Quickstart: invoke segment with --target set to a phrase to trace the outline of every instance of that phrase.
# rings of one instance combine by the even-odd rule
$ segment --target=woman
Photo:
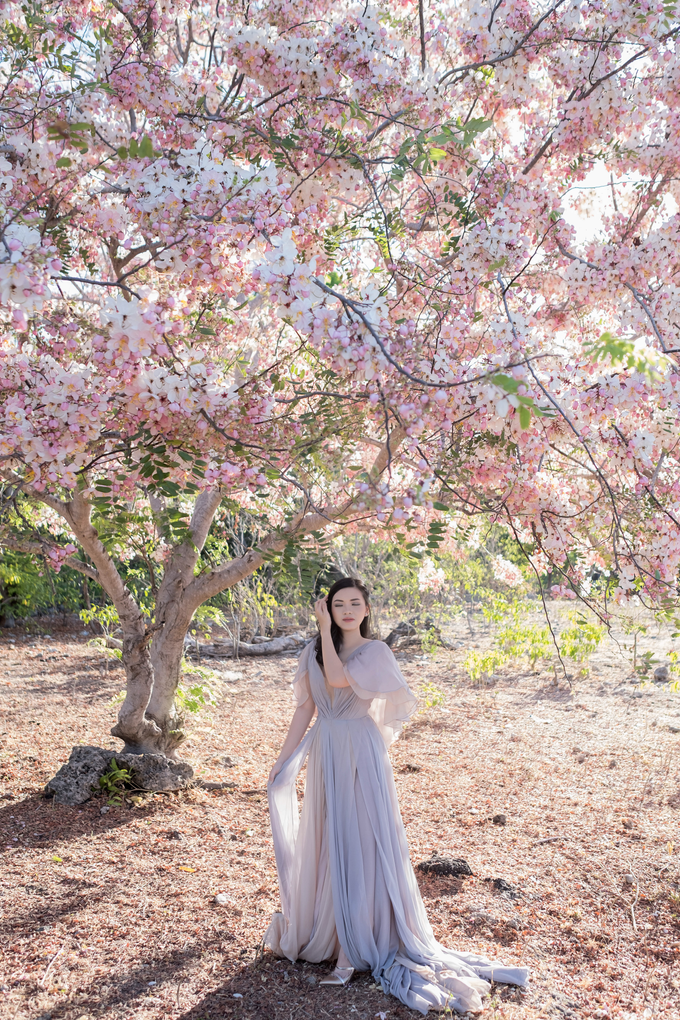
[[[279,956],[316,962],[337,958],[336,970],[323,984],[347,985],[354,970],[370,970],[385,992],[393,994],[411,1008],[427,1013],[429,1008],[479,1012],[482,1008],[481,994],[490,991],[489,980],[525,985],[528,971],[520,968],[508,968],[473,954],[453,952],[436,942],[426,915],[410,860],[387,748],[415,709],[416,701],[387,645],[369,637],[369,593],[360,581],[346,577],[333,585],[328,595],[314,605],[320,633],[302,652],[293,687],[297,705],[283,748],[269,776],[268,795],[283,912],[274,914],[265,936],[265,944]],[[302,813],[299,819],[295,780],[307,758],[307,776]],[[319,713],[315,725],[306,733],[315,712]]]

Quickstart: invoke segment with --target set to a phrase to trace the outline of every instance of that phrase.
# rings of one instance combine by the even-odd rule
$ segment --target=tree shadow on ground
[[[57,1002],[50,1006],[48,1015],[51,1020],[62,1018],[87,1015],[89,1011],[101,1012],[116,1006],[124,1005],[128,1010],[132,1005],[144,1008],[145,1001],[161,992],[170,990],[175,1001],[180,1001],[182,985],[190,980],[192,969],[204,954],[219,948],[222,938],[213,936],[205,939],[189,949],[170,949],[160,956],[149,957],[148,962],[137,961],[126,963],[120,973],[108,973],[105,978],[92,978],[86,987],[81,986],[75,1011],[73,1002]],[[33,980],[36,989],[26,988],[28,994],[39,991],[39,985]],[[155,952],[155,947],[149,946],[150,952]],[[149,1005],[159,1006],[157,1000]]]
[[[221,1020],[226,1017],[243,1020],[319,1020],[323,1017],[335,1017],[339,1020],[371,1020],[382,1013],[388,1015],[390,1020],[415,1020],[422,1017],[421,1013],[410,1009],[393,997],[385,995],[369,973],[355,974],[347,988],[320,986],[318,982],[329,974],[333,965],[327,962],[318,965],[299,962],[294,965],[267,952],[256,963],[241,967],[222,984],[208,993],[189,1010],[179,1015],[178,1020]],[[522,991],[508,986],[495,986],[492,991],[493,996],[503,1001],[522,1001]]]
[[[563,680],[559,686],[552,683],[539,686],[528,694],[526,700],[533,702],[551,702],[557,705],[565,705],[571,703],[575,692],[574,688],[570,688]]]
[[[74,913],[84,909],[93,902],[117,896],[119,891],[116,886],[111,886],[104,893],[95,881],[84,878],[77,879],[62,875],[58,880],[59,886],[67,886],[59,899],[55,895],[53,880],[49,888],[38,879],[27,881],[23,888],[26,894],[20,918],[12,917],[5,913],[0,921],[0,943],[6,945],[10,943],[13,937],[41,931]]]
[[[58,804],[42,795],[42,791],[34,791],[20,800],[3,801],[0,810],[0,838],[4,838],[6,847],[12,847],[13,851],[31,850],[80,839],[84,835],[91,836],[127,826],[141,817],[151,819],[158,813],[164,813],[167,821],[168,802],[163,796],[163,803],[150,798],[143,808],[112,807],[102,815],[101,808],[106,805],[105,797],[98,796],[78,807],[69,807]]]
[[[457,731],[460,727],[458,720],[453,716],[422,715],[410,721],[409,722],[403,734],[402,741],[405,742],[425,732]]]
[[[41,697],[75,691],[75,695],[86,696],[91,700],[109,702],[113,694],[126,685],[122,671],[100,672],[97,666],[82,666],[62,672],[44,672],[47,665],[54,670],[55,663],[48,663],[37,665],[35,669],[26,669],[24,674],[12,676],[12,693],[29,695]]]
[[[355,974],[349,986],[343,988],[320,986],[318,982],[331,972],[333,963],[312,964],[282,960],[267,952],[257,963],[242,966],[217,988],[210,991],[189,1010],[179,1015],[178,1020],[221,1020],[226,1017],[244,1020],[318,1020],[325,1016],[336,1017],[340,1020],[372,1020],[379,1012],[388,1013],[390,1020],[413,1020],[422,1016],[382,992],[369,973]]]

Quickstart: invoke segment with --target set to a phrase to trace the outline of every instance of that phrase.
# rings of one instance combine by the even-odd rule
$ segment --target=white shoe
[[[350,967],[344,968],[336,967],[332,974],[329,978],[320,981],[319,985],[344,986],[348,984],[354,972],[354,968]]]

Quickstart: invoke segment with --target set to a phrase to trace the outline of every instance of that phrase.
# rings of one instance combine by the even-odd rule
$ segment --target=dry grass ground
[[[100,797],[76,810],[55,806],[41,797],[42,787],[78,743],[113,746],[107,734],[116,710],[108,703],[123,685],[120,669],[109,669],[83,638],[52,630],[53,639],[0,641],[0,846],[0,1015],[10,1018],[144,1020],[373,1018],[384,1013],[390,1020],[416,1016],[360,975],[346,990],[318,987],[327,967],[282,962],[257,948],[278,896],[265,793],[266,775],[279,749],[291,711],[289,688],[295,659],[253,660],[224,666],[243,675],[220,683],[218,705],[196,717],[185,754],[203,780],[232,786],[152,798],[102,814]],[[488,1001],[493,1018],[680,1017],[680,766],[678,755],[680,696],[665,688],[625,684],[626,666],[603,662],[597,677],[577,682],[573,693],[550,686],[547,677],[509,672],[492,687],[473,687],[460,669],[461,651],[428,657],[406,656],[400,664],[415,688],[429,680],[445,693],[445,704],[419,713],[391,752],[414,863],[438,850],[468,859],[475,876],[464,881],[423,877],[420,885],[436,934],[447,945],[530,966],[533,980],[527,993],[499,987]],[[218,891],[230,897],[223,907],[213,901]],[[493,885],[496,878],[514,887],[508,892]],[[504,827],[491,821],[499,813],[508,818]]]

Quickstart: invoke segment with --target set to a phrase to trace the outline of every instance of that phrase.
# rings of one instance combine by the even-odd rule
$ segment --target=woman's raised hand
[[[321,632],[330,631],[331,623],[331,617],[328,609],[326,596],[324,596],[315,602],[314,609],[319,626]]]

